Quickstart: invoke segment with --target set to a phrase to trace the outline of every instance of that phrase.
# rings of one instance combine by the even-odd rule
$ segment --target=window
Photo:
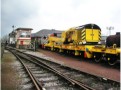
[[[30,37],[30,32],[21,32],[20,37]]]

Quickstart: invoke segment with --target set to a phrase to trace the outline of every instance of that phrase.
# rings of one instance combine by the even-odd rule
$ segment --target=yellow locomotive
[[[98,62],[104,58],[109,61],[110,66],[111,65],[114,65],[114,59],[112,62],[112,58],[111,60],[110,56],[113,55],[113,59],[121,58],[120,57],[120,48],[116,48],[116,47],[115,43],[113,48],[111,48],[100,44],[101,38],[101,30],[99,26],[95,24],[88,24],[80,26],[76,27],[73,27],[71,28],[66,31],[62,32],[61,36],[59,38],[57,34],[53,35],[50,35],[48,38],[48,44],[47,42],[44,46],[44,48],[54,51],[56,51],[66,53],[72,54],[76,56],[80,56],[86,58],[94,58],[96,62]]]
[[[95,43],[95,44],[99,42],[101,38],[101,30],[97,25],[93,24],[87,24],[82,26],[76,27],[70,28],[70,29],[66,31],[65,37],[66,41],[65,42],[69,43],[73,43],[80,44],[78,43],[83,44],[90,44]]]

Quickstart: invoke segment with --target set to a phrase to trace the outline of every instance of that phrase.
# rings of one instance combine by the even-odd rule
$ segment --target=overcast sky
[[[114,30],[112,30],[111,34],[115,34],[115,32],[120,32],[120,8],[120,0],[1,0],[1,31],[2,29],[1,35],[3,36],[11,32],[12,30],[12,25],[13,25],[16,27],[14,28],[23,27],[33,28],[34,30],[32,31],[33,33],[38,31],[42,29],[49,29],[66,30],[71,27],[76,26],[78,26],[90,23],[94,23],[98,25],[102,30],[102,34],[106,35],[110,32],[105,28],[108,27],[113,26],[114,28]]]

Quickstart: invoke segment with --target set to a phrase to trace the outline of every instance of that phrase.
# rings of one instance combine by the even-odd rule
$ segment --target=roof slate
[[[34,34],[33,32],[31,37],[45,37],[43,36],[47,37],[49,33],[50,34],[57,33],[62,33],[62,31],[53,29],[43,29],[39,31],[35,33]]]

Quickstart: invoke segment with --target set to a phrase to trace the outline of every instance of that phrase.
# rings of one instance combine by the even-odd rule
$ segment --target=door
[[[87,42],[91,42],[93,39],[94,33],[93,35],[93,30],[91,29],[86,29],[86,40]]]
[[[23,45],[23,41],[20,41],[20,45]]]
[[[95,30],[94,28],[93,33],[92,39],[94,42],[98,42],[99,40],[100,35],[99,34],[99,30]]]

